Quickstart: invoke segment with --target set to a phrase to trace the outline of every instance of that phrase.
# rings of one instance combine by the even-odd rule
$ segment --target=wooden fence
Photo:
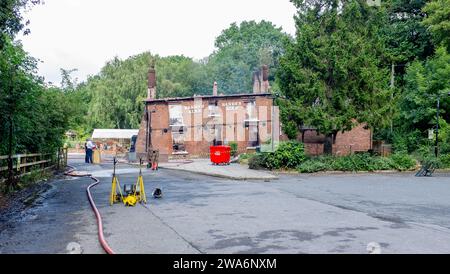
[[[18,154],[11,157],[13,161],[12,169],[12,173],[14,177],[22,177],[30,174],[33,172],[43,172],[50,169],[55,169],[59,170],[67,166],[67,149],[60,149],[57,154]],[[0,156],[0,184],[7,180],[9,172],[8,162],[9,156],[5,155]]]

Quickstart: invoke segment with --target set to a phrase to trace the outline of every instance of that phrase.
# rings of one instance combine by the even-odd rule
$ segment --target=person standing
[[[89,160],[87,148],[87,143],[88,139],[87,138],[85,144],[84,142],[85,156],[85,163],[89,163]]]
[[[93,163],[93,149],[95,148],[95,144],[90,140],[92,139],[87,139],[86,146],[86,155],[87,163]]]

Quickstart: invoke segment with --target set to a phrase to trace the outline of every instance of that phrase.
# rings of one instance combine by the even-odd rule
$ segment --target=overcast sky
[[[247,20],[268,20],[281,27],[284,31],[293,35],[295,31],[294,20],[295,7],[287,0],[122,0],[45,0],[45,4],[35,7],[23,15],[31,21],[31,34],[25,37],[18,37],[23,41],[24,47],[31,55],[43,61],[39,66],[40,73],[47,81],[60,85],[60,68],[70,69],[76,68],[80,71],[75,75],[82,82],[87,76],[96,74],[104,64],[115,56],[123,59],[142,52],[147,51],[164,56],[181,54],[198,59],[208,56],[214,49],[214,39],[232,23]]]

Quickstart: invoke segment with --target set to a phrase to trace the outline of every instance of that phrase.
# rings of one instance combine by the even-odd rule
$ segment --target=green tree
[[[14,43],[10,40],[6,40],[3,51],[0,51],[0,149],[0,155],[7,154],[34,152],[53,152],[58,147],[60,147],[64,133],[67,128],[68,113],[66,111],[68,105],[62,91],[56,88],[48,88],[43,85],[42,79],[36,75],[36,69],[37,61],[26,53],[18,43]]]
[[[433,128],[436,123],[436,106],[437,96],[440,96],[442,123],[450,123],[450,98],[446,95],[450,90],[450,54],[446,51],[445,47],[441,47],[436,51],[436,55],[424,62],[416,61],[410,64],[407,69],[405,91],[402,96],[400,105],[401,113],[400,119],[398,125],[402,132],[408,132],[412,129],[418,130],[424,140],[427,136],[427,130]],[[410,151],[419,147],[409,145]]]
[[[90,131],[94,128],[139,128],[144,107],[143,103],[147,96],[147,80],[150,63],[155,63],[157,78],[157,98],[193,96],[195,94],[211,94],[213,82],[209,80],[205,65],[184,56],[173,56],[165,57],[155,56],[147,52],[122,60],[115,58],[106,64],[98,75],[89,77],[85,83],[80,84],[76,90],[82,100],[88,100],[88,107],[86,120],[85,131]]]
[[[78,70],[76,69],[60,69],[62,78],[61,83],[61,91],[63,92],[65,103],[65,112],[68,118],[68,128],[76,132],[78,137],[84,138],[91,131],[86,128],[87,123],[87,116],[89,105],[90,100],[91,102],[91,94],[87,90],[84,83],[78,85],[78,80],[73,78],[72,74]]]
[[[422,25],[422,20],[426,17],[426,13],[421,10],[427,2],[426,0],[388,0],[381,3],[386,6],[387,12],[387,20],[382,32],[386,38],[386,53],[394,64],[405,64],[416,59],[423,60],[434,53],[434,47],[431,40],[431,36],[426,27]],[[401,65],[398,69],[402,75],[404,72],[404,67]]]
[[[428,16],[423,22],[424,25],[429,28],[430,31],[433,35],[436,45],[442,44],[447,47],[447,50],[450,50],[450,0],[433,0],[426,4],[426,5],[423,9],[424,12],[428,14]]]
[[[203,60],[197,61],[185,56],[173,56],[163,57],[146,52],[123,60],[116,57],[105,64],[98,75],[91,76],[83,83],[77,85],[69,75],[74,71],[68,70],[61,70],[63,78],[62,87],[74,108],[68,107],[73,118],[69,119],[70,127],[80,132],[90,132],[94,128],[139,128],[144,106],[143,102],[147,96],[147,76],[150,63],[155,65],[157,77],[157,98],[182,97],[211,94],[214,81],[218,81],[220,93],[234,93],[249,92],[252,88],[252,72],[263,64],[269,64],[272,70],[271,81],[278,64],[278,60],[283,52],[283,39],[287,38],[286,34],[269,22],[263,21],[259,23],[252,21],[243,23],[239,26],[233,24],[218,37],[216,43],[217,50],[211,55]]]
[[[387,114],[391,107],[389,98],[390,94],[387,88],[388,70],[383,67],[383,37],[379,35],[385,17],[383,8],[375,8],[367,6],[366,1],[360,1],[316,0],[312,1],[292,0],[298,11],[296,17],[297,36],[294,42],[288,44],[285,56],[281,57],[278,79],[282,94],[288,100],[281,100],[282,121],[286,124],[290,121],[294,121],[298,127],[313,126],[321,133],[326,135],[325,152],[331,154],[333,138],[338,131],[352,130],[356,123],[366,123],[371,127],[384,125],[388,123]]]
[[[289,39],[289,36],[283,32],[281,28],[277,27],[270,22],[264,20],[259,22],[251,21],[245,21],[238,25],[234,23],[217,37],[215,43],[216,51],[208,57],[208,68],[209,74],[213,81],[217,81],[220,90],[227,94],[248,92],[252,90],[252,73],[263,65],[268,65],[270,69],[269,81],[273,81],[279,64],[279,58],[284,54],[284,41]]]
[[[14,38],[16,34],[23,30],[25,35],[31,31],[27,27],[30,22],[28,21],[24,21],[22,14],[23,9],[28,8],[34,5],[40,4],[41,0],[2,0],[0,3],[0,50],[2,50],[8,38]]]
[[[24,23],[21,13],[23,9],[39,3],[41,1],[27,0],[5,0],[0,2],[0,154],[8,154],[8,179],[7,190],[16,188],[16,182],[13,178],[13,164],[11,156],[16,153],[39,152],[53,153],[61,144],[67,125],[68,118],[65,109],[67,103],[64,99],[64,95],[59,89],[46,87],[43,83],[43,79],[36,74],[37,60],[26,53],[19,42],[14,41],[15,34],[23,30],[25,35],[30,32],[26,27],[29,22]]]

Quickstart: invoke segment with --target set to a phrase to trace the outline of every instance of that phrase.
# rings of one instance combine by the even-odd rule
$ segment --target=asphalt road
[[[407,173],[388,175],[374,174],[281,176],[279,180],[269,182],[255,181],[234,181],[177,171],[161,170],[155,172],[144,170],[144,177],[149,203],[145,206],[139,205],[133,208],[127,208],[119,204],[109,207],[108,200],[112,169],[112,165],[86,166],[78,160],[71,160],[78,170],[91,172],[101,180],[101,184],[92,190],[95,200],[104,219],[106,240],[117,253],[367,253],[367,245],[372,242],[379,243],[383,253],[450,253],[450,218],[448,213],[450,208],[450,174],[440,174],[432,178],[416,178],[413,174]],[[102,253],[97,239],[95,218],[86,199],[85,188],[91,181],[85,178],[69,180],[56,180],[49,183],[50,187],[34,205],[22,211],[20,218],[0,219],[0,253],[67,253],[66,246],[72,242],[79,244],[83,253]],[[136,168],[122,164],[118,171],[121,184],[135,182],[138,172]],[[163,199],[152,199],[150,193],[156,186],[163,189]]]

